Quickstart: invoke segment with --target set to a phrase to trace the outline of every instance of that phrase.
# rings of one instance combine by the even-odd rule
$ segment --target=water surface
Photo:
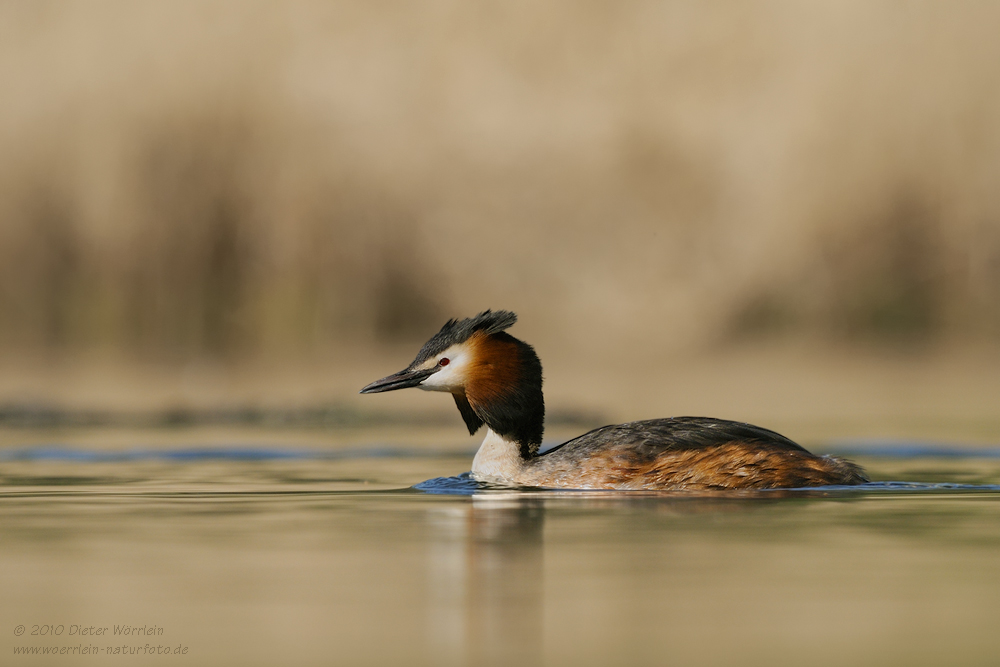
[[[989,665],[1000,652],[1000,449],[939,447],[913,443],[855,443],[855,456],[879,481],[863,487],[720,494],[564,492],[488,488],[458,476],[472,461],[469,451],[386,445],[210,444],[183,440],[165,447],[52,443],[0,449],[0,579],[3,664],[106,664],[108,647],[187,646],[184,656],[120,657],[121,664],[248,665],[648,664]],[[92,647],[99,655],[12,656],[21,647]],[[154,635],[114,635],[116,628],[141,627]],[[80,635],[80,630],[107,627],[105,636]],[[48,636],[30,636],[34,626],[51,628]]]

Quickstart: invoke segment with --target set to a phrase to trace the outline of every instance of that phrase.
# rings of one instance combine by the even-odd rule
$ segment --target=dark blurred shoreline
[[[175,408],[163,410],[76,410],[47,405],[29,405],[1,404],[0,409],[0,429],[104,428],[177,429],[211,426],[312,429],[383,427],[435,427],[453,424],[456,420],[438,410],[390,412],[383,410],[362,409],[346,405],[322,405],[287,409],[250,406],[226,408]],[[599,415],[576,411],[558,410],[547,414],[546,425],[552,427],[595,427],[605,422]]]

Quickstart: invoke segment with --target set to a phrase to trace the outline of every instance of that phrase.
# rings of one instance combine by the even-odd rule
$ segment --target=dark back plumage
[[[545,455],[554,454],[564,447],[570,446],[577,451],[607,448],[609,444],[626,443],[632,453],[638,457],[653,460],[665,450],[701,449],[731,442],[766,445],[775,448],[802,452],[807,451],[795,442],[773,431],[742,422],[701,417],[671,417],[610,425],[598,428],[579,436],[548,451]]]

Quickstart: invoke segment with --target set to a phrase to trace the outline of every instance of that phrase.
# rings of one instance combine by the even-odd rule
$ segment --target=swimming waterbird
[[[471,318],[449,321],[422,347],[408,368],[367,385],[360,393],[376,393],[412,387],[451,393],[471,435],[485,425],[488,432],[472,463],[472,476],[478,480],[517,486],[588,489],[684,489],[697,490],[787,488],[827,485],[853,485],[869,481],[861,467],[849,461],[829,456],[816,456],[789,439],[773,431],[740,422],[701,417],[659,418],[600,427],[540,454],[544,417],[541,363],[533,348],[505,331],[518,320],[513,312],[487,310]]]

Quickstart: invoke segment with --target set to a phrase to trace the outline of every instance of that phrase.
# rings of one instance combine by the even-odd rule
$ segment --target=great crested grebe
[[[478,480],[514,485],[555,488],[645,490],[668,489],[751,489],[860,484],[869,481],[863,470],[852,462],[828,456],[816,456],[779,433],[744,423],[703,417],[678,417],[646,420],[600,427],[539,455],[544,419],[541,362],[531,346],[505,332],[518,320],[513,312],[487,310],[469,319],[448,321],[422,348],[408,368],[367,385],[360,394],[376,393],[412,387],[451,393],[471,435],[485,424],[488,432],[473,461],[472,474]]]

